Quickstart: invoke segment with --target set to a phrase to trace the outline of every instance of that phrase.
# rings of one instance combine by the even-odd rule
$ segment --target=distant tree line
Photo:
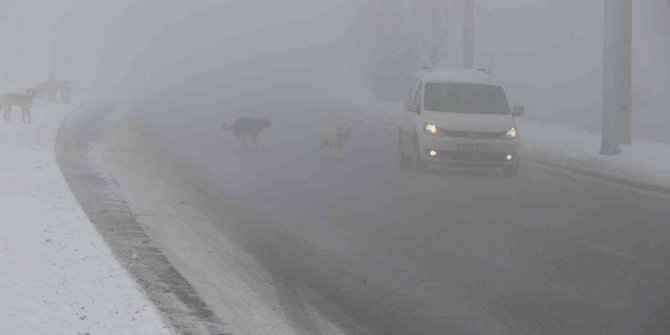
[[[367,8],[367,22],[365,34],[366,49],[364,54],[366,59],[365,64],[371,92],[382,100],[395,101],[404,99],[413,82],[413,74],[420,68],[424,66],[438,66],[445,58],[447,50],[453,46],[456,26],[454,21],[457,8],[460,4],[460,0],[369,0]]]

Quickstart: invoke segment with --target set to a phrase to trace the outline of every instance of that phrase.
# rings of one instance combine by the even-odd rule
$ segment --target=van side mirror
[[[519,117],[524,116],[525,114],[525,106],[516,104],[518,105],[514,105],[512,109],[512,116]]]
[[[407,99],[405,102],[405,109],[412,112],[417,113],[419,113],[419,109],[414,100],[415,99]]]

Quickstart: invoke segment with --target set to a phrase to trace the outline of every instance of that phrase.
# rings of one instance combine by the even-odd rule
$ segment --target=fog
[[[249,60],[254,57],[310,49],[330,49],[321,53],[331,59],[316,60],[311,56],[302,62],[298,59],[292,60],[294,65],[317,61],[327,68],[332,68],[334,57],[346,57],[351,47],[333,45],[343,38],[357,6],[350,1],[347,9],[339,2],[317,3],[310,1],[294,1],[290,4],[256,1],[93,1],[28,1],[14,2],[6,20],[2,22],[4,34],[19,34],[23,37],[8,53],[3,72],[4,79],[16,86],[26,86],[53,73],[72,78],[80,89],[100,96],[122,87],[135,90],[138,86],[153,86],[162,80],[157,75],[169,76],[175,81]]]
[[[200,296],[210,315],[219,316],[234,334],[405,334],[668,334],[668,230],[666,158],[655,164],[670,142],[670,4],[665,0],[633,1],[633,144],[613,158],[599,155],[603,97],[604,0],[475,0],[474,71],[452,70],[463,66],[464,1],[398,0],[0,0],[0,39],[4,41],[0,66],[0,92],[17,92],[40,85],[52,76],[73,81],[73,104],[57,106],[72,109],[56,144],[62,171],[95,226],[122,260],[130,249],[115,250],[114,235],[96,220],[122,207],[147,237],[139,245],[120,246],[163,254]],[[144,286],[153,302],[155,287],[188,303],[167,281]],[[92,179],[62,160],[86,161]],[[36,99],[36,122],[54,102]],[[77,179],[99,182],[100,193],[77,185]],[[129,271],[158,271],[150,264],[132,265]],[[179,318],[163,315],[180,330]],[[103,198],[108,192],[123,200]],[[287,331],[272,326],[285,323]]]
[[[71,77],[80,91],[102,96],[122,87],[136,91],[141,85],[157,87],[156,81],[171,85],[180,80],[243,62],[251,62],[254,57],[293,53],[280,62],[289,61],[293,67],[315,70],[323,68],[353,74],[354,82],[364,80],[369,62],[369,49],[377,37],[367,33],[374,5],[353,1],[293,1],[286,3],[255,1],[130,1],[23,0],[3,2],[2,37],[14,41],[5,51],[2,73],[5,83],[15,87],[26,87],[44,79],[50,73]],[[513,101],[527,105],[532,115],[540,119],[563,122],[599,130],[601,109],[602,67],[602,2],[509,0],[503,5],[497,1],[477,1],[476,16],[476,67],[491,67],[498,79],[503,81]],[[648,0],[635,3],[634,14],[635,116],[638,135],[662,136],[648,127],[669,122],[663,106],[669,102],[663,95],[669,72],[666,62],[669,52],[667,15],[669,10],[662,0]],[[446,56],[441,66],[458,67],[461,62],[460,15],[453,15]],[[411,11],[404,1],[393,1],[401,16],[410,17]],[[255,64],[264,68],[273,64]],[[409,27],[398,31],[411,32]]]

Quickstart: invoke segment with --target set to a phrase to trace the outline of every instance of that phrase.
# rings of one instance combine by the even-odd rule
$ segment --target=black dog
[[[257,119],[246,117],[239,117],[231,126],[223,125],[222,129],[227,132],[232,130],[236,139],[243,143],[246,147],[250,144],[254,146],[256,145],[259,134],[265,129],[271,127],[270,121],[266,119]]]

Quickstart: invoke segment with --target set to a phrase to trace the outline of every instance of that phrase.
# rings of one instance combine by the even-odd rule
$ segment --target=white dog
[[[25,122],[32,123],[30,111],[33,105],[34,99],[38,92],[34,89],[28,89],[23,93],[7,93],[0,96],[0,106],[4,111],[4,120],[7,122],[12,122],[11,118],[12,106],[16,106],[19,107],[22,113],[22,121]]]
[[[323,134],[323,139],[322,143],[321,148],[326,148],[329,152],[337,154],[341,154],[343,149],[344,141],[348,136],[350,130],[350,126],[336,126],[330,125],[325,128]]]

